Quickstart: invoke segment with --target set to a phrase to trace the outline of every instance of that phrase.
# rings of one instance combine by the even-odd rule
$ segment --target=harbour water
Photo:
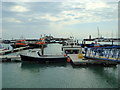
[[[9,62],[11,63],[6,62],[8,63],[2,63],[2,88],[118,88],[118,78],[119,73],[120,65],[108,67],[98,66],[82,66],[76,67],[72,66],[70,63],[64,64],[66,63],[58,63],[60,64],[54,63],[39,64],[35,63],[24,63],[18,62],[20,63],[15,63]],[[62,53],[60,44],[49,44],[48,47],[45,48],[45,54],[60,54]],[[21,53],[26,53],[30,50],[25,50],[27,51],[23,51],[11,54],[9,55],[15,55]]]

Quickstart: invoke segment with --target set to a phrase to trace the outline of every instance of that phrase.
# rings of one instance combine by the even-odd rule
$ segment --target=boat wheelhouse
[[[62,47],[62,51],[67,54],[75,54],[82,53],[82,47],[79,45],[78,40],[74,40],[73,38],[69,38],[71,39],[67,41]]]

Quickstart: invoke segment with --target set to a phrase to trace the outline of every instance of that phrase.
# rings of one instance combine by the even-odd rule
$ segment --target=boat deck
[[[84,60],[84,58],[82,59],[78,58],[78,54],[68,54],[68,55],[74,64],[75,63],[83,63],[87,61],[89,60]]]

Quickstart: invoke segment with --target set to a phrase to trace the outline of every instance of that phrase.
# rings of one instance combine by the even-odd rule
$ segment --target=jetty
[[[86,56],[87,56],[86,52],[87,53],[86,51],[84,55],[83,52],[85,50],[82,50],[86,48],[82,48],[79,44],[78,46],[78,41],[73,39],[72,37],[70,40],[68,40],[66,44],[62,46],[62,50],[65,54],[66,55],[68,56],[67,62],[71,62],[73,66],[74,65],[79,65],[79,66],[83,65],[87,65],[85,66],[90,65],[106,65],[104,66],[109,65],[115,65],[118,63],[116,62],[102,60],[99,60],[95,59],[95,60],[87,58]]]
[[[68,54],[69,59],[70,58],[72,65],[78,66],[82,66],[85,65],[83,66],[92,65],[102,65],[106,66],[113,65],[117,65],[117,62],[114,62],[102,60],[95,60],[83,58],[79,58],[78,55],[79,54]]]
[[[21,59],[19,55],[13,56],[7,55],[3,55],[5,56],[0,56],[0,62],[21,62]]]
[[[10,50],[6,50],[0,51],[0,55],[3,55],[15,52],[27,49],[30,47],[28,46],[24,47],[21,47]]]

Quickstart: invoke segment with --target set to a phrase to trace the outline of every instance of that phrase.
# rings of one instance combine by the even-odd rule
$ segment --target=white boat
[[[69,38],[71,39],[67,41],[62,47],[62,51],[67,54],[75,54],[82,53],[82,47],[79,45],[78,40],[74,40],[74,38]]]
[[[1,43],[0,46],[0,51],[3,51],[5,49]]]
[[[13,50],[12,46],[10,44],[6,44],[0,43],[0,51],[9,50]]]
[[[67,56],[68,57],[67,62],[71,62],[74,63],[84,59],[83,51],[81,46],[79,45],[77,40],[75,40],[72,38],[66,42],[67,43],[62,46],[62,51],[64,52],[64,56]]]

